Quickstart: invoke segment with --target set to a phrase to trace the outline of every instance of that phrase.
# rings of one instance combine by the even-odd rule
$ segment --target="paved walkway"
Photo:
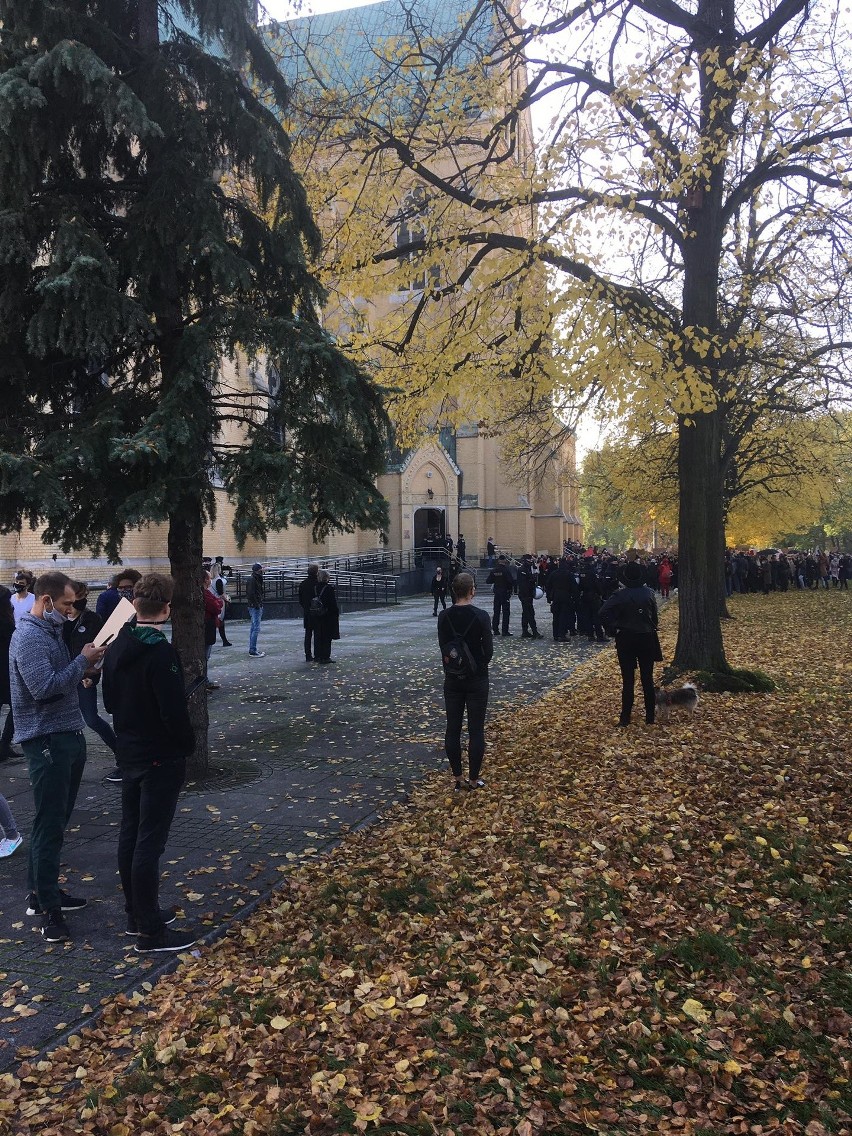
[[[292,861],[321,853],[349,830],[374,821],[389,804],[404,798],[411,783],[431,772],[445,769],[440,664],[430,599],[416,597],[394,608],[343,615],[333,666],[305,664],[300,621],[265,622],[259,643],[267,658],[254,660],[247,655],[247,624],[229,623],[232,648],[215,647],[211,674],[222,686],[210,696],[211,775],[202,783],[188,784],[179,805],[163,863],[162,904],[178,906],[183,917],[176,927],[193,926],[213,933],[279,883]],[[124,932],[124,909],[115,864],[120,788],[101,780],[114,763],[99,739],[88,731],[89,759],[63,852],[64,887],[90,901],[86,910],[68,915],[74,943],[47,946],[38,932],[38,919],[25,917],[27,841],[11,858],[0,861],[0,1071],[49,1044],[93,1014],[104,999],[150,980],[170,962],[137,956]],[[512,603],[512,639],[497,638],[492,673],[492,710],[529,700],[563,680],[578,663],[603,649],[578,638],[566,644],[519,639],[520,604]],[[0,765],[0,785],[26,838],[33,812],[25,763],[19,758]],[[541,631],[549,633],[549,614],[543,601],[537,605]],[[492,731],[489,745],[500,744]]]

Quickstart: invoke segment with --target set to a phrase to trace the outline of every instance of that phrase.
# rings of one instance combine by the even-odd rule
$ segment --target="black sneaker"
[[[121,783],[123,779],[121,770],[116,766],[115,768],[105,775],[104,780],[110,783]]]
[[[70,931],[64,918],[61,911],[57,909],[44,915],[41,931],[43,938],[48,942],[61,942],[71,939]]]
[[[87,900],[83,898],[76,898],[71,896],[66,892],[60,889],[60,907],[62,912],[81,910],[87,906]],[[44,914],[36,894],[31,892],[27,897],[26,915],[29,916]]]
[[[138,935],[134,950],[139,953],[179,952],[187,949],[197,941],[197,936],[190,932],[182,932],[174,931],[169,928],[163,928],[157,935]]]
[[[134,915],[128,913],[127,918],[125,935],[137,937],[139,934],[138,927],[136,919]],[[165,926],[169,926],[176,921],[177,915],[173,909],[166,909],[159,912],[161,918]]]

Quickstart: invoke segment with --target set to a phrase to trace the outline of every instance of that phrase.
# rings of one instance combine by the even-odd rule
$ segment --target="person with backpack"
[[[331,664],[331,641],[340,639],[339,622],[339,609],[335,590],[330,581],[330,574],[321,568],[317,574],[316,594],[310,602],[309,610],[315,633],[314,657],[318,664]]]
[[[489,613],[474,605],[475,581],[470,573],[460,572],[453,581],[454,604],[439,614],[437,627],[444,671],[444,696],[446,711],[445,747],[456,790],[482,788],[484,784],[480,777],[485,749],[485,723],[489,691],[488,666],[493,656],[493,638]],[[462,774],[461,734],[466,710],[467,714],[468,738],[468,780],[464,780]]]

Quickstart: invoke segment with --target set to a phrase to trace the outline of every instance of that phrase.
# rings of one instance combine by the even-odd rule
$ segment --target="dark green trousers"
[[[65,829],[74,807],[86,760],[85,738],[82,732],[64,731],[38,737],[21,743],[27,759],[34,800],[35,812],[30,835],[28,876],[30,891],[35,892],[43,911],[48,912],[60,908],[59,883],[60,858]]]

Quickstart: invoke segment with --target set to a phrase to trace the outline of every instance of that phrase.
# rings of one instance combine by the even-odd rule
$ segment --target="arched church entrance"
[[[442,507],[422,507],[416,509],[414,515],[414,545],[416,549],[427,549],[433,546],[442,547],[446,536],[446,510]]]

